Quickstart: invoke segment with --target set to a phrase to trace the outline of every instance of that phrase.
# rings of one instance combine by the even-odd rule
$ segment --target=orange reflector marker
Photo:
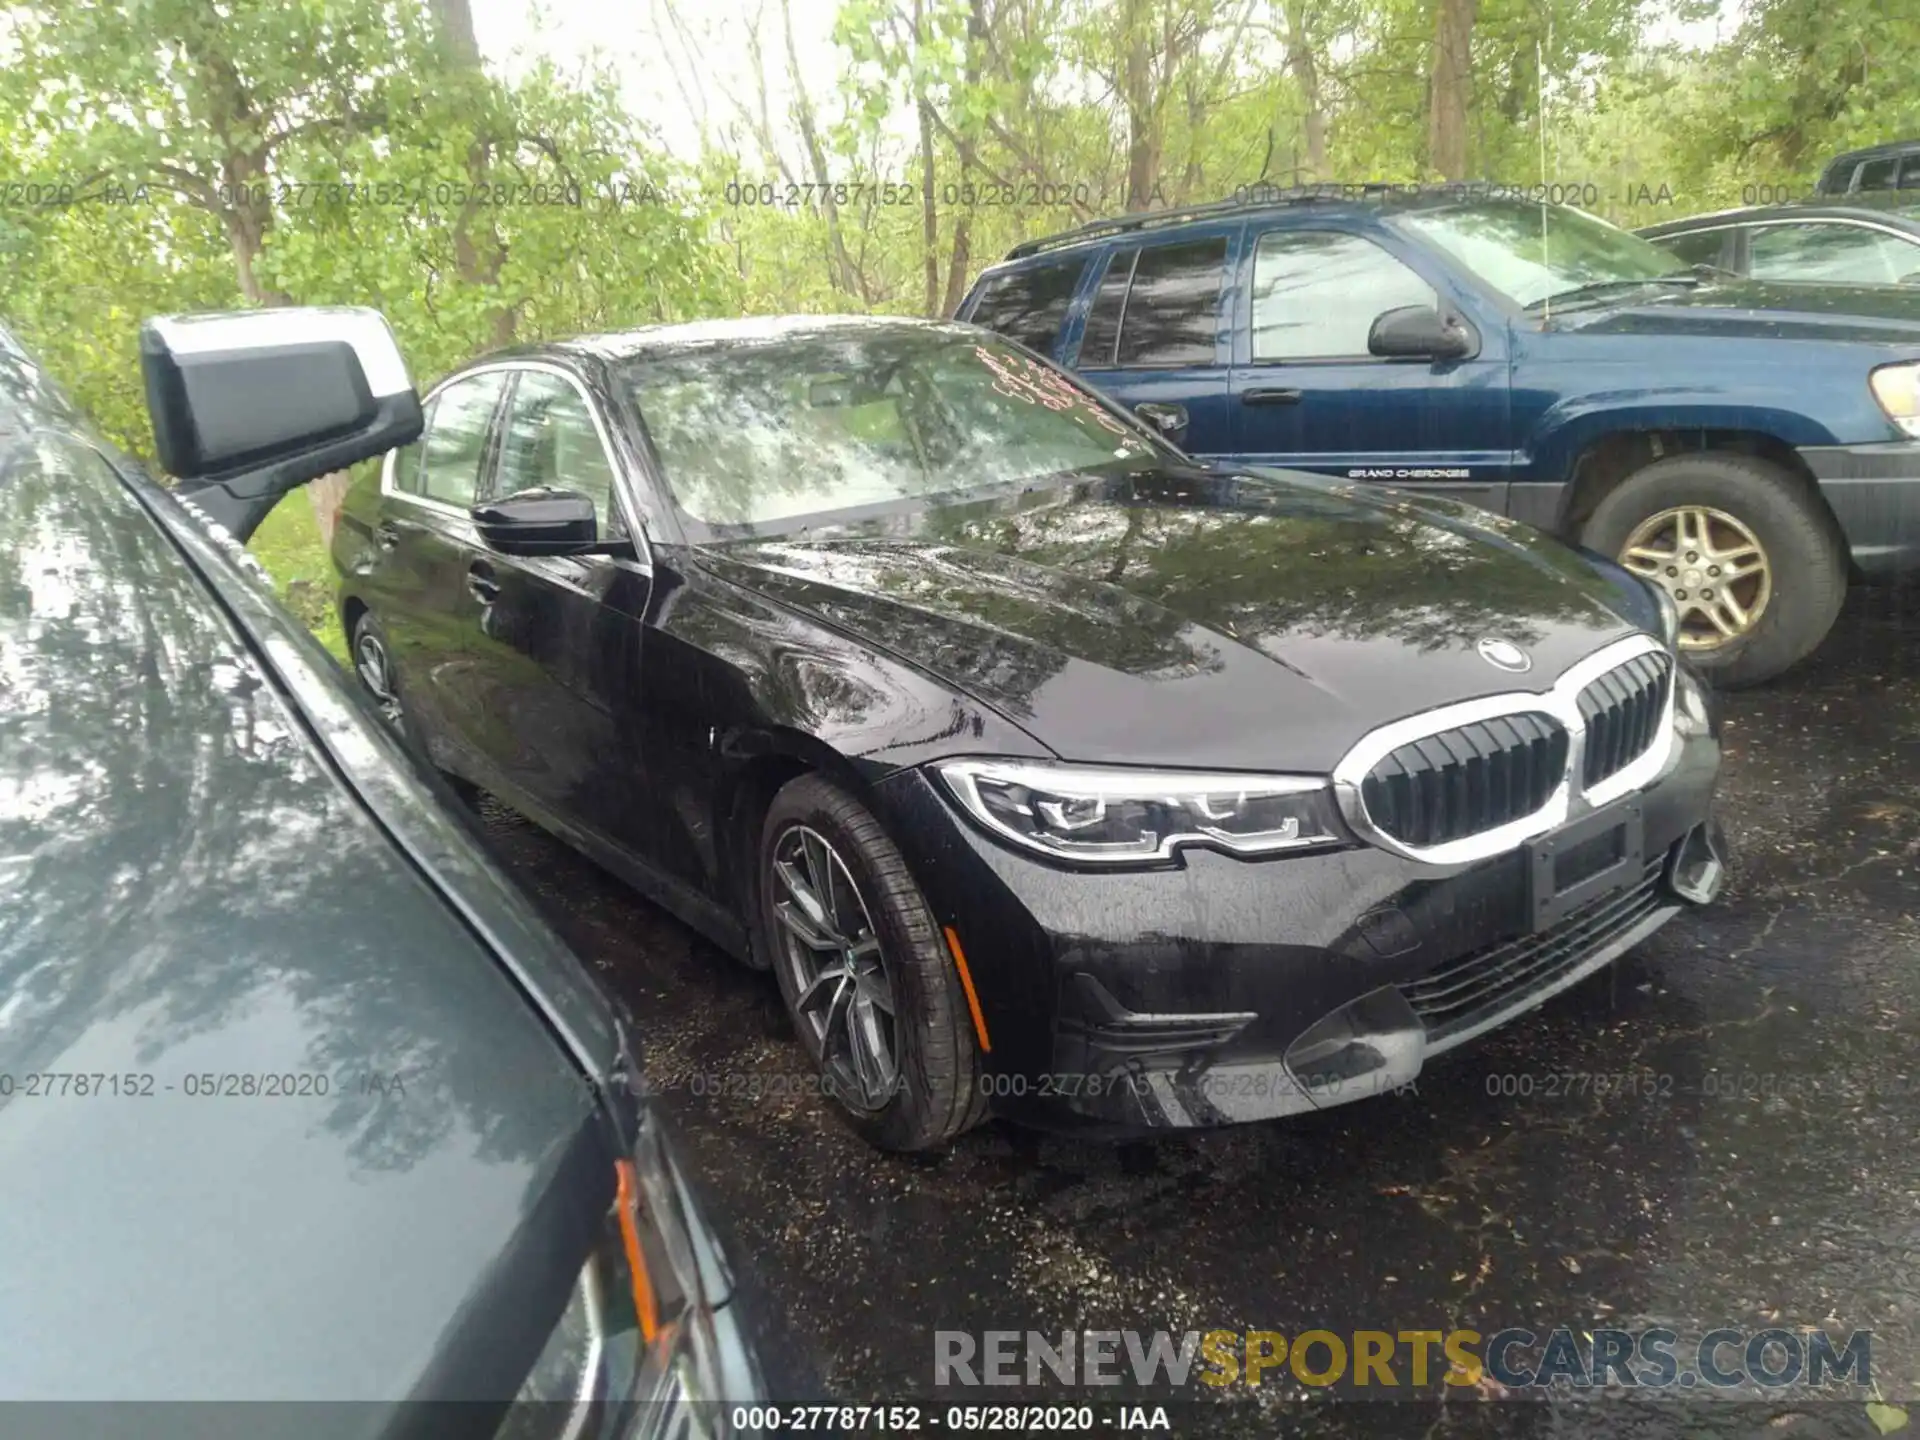
[[[644,1340],[650,1345],[659,1329],[657,1306],[641,1247],[638,1226],[638,1190],[635,1168],[631,1159],[616,1160],[617,1188],[617,1204],[620,1229],[631,1276],[636,1313]]]
[[[972,1020],[982,1052],[990,1053],[991,1047],[983,1014],[959,937],[951,926],[946,926],[943,931],[957,968],[957,972],[969,1007]]]

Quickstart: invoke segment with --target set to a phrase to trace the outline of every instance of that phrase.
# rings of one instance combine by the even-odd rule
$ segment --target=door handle
[[[1169,440],[1176,439],[1188,427],[1189,419],[1186,407],[1177,403],[1155,402],[1144,402],[1135,406],[1135,414],[1150,425],[1161,435]]]
[[[466,582],[468,591],[483,605],[490,605],[496,601],[500,592],[500,586],[494,578],[491,567],[482,560],[469,567]]]
[[[1302,396],[1302,390],[1289,388],[1257,388],[1244,391],[1241,396],[1242,403],[1250,406],[1273,405],[1291,405],[1300,403]]]
[[[391,520],[382,520],[375,526],[374,537],[377,544],[382,550],[391,550],[397,547],[401,537],[399,529]]]

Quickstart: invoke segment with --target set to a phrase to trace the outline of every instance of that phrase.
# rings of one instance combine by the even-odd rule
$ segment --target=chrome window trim
[[[643,525],[636,523],[637,508],[626,493],[629,481],[600,409],[587,387],[576,375],[560,365],[535,359],[514,359],[478,365],[451,375],[434,386],[421,400],[423,410],[436,401],[443,391],[455,384],[487,373],[506,372],[510,383],[513,375],[528,370],[557,376],[567,382],[579,396],[591,420],[614,479],[613,501],[635,546],[639,565],[652,569],[651,547]],[[468,509],[421,494],[398,491],[393,485],[393,468],[399,449],[389,451],[383,458],[380,487],[382,498],[408,502],[471,523]],[[511,423],[511,392],[501,397],[508,400],[507,423]]]
[[[1497,856],[1564,823],[1646,786],[1664,770],[1673,747],[1673,712],[1677,690],[1677,663],[1664,645],[1652,635],[1640,633],[1606,645],[1569,667],[1544,691],[1509,691],[1439,707],[1377,727],[1359,740],[1333,769],[1333,790],[1344,820],[1367,842],[1407,859],[1438,866],[1461,866]],[[1477,835],[1432,846],[1408,846],[1375,827],[1367,811],[1362,786],[1373,766],[1401,745],[1466,724],[1522,713],[1542,713],[1562,723],[1569,736],[1566,770],[1543,806],[1529,815]],[[1579,693],[1598,677],[1647,652],[1667,655],[1671,663],[1666,698],[1652,744],[1639,757],[1591,788],[1582,788],[1575,778],[1583,774],[1586,728],[1578,706]]]

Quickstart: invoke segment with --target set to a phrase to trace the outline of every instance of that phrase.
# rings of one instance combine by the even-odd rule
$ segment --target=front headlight
[[[1905,362],[1877,367],[1870,375],[1870,388],[1881,408],[1896,425],[1910,437],[1920,439],[1920,362]]]
[[[965,812],[996,836],[1048,857],[1082,863],[1137,864],[1165,859],[1183,845],[1206,845],[1239,856],[1260,856],[1346,843],[1328,781],[1322,777],[1143,770],[1116,766],[1071,766],[1029,761],[955,760],[933,766]]]

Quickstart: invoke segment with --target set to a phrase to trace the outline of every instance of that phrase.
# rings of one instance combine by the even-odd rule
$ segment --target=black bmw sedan
[[[752,964],[772,969],[823,1087],[883,1147],[939,1147],[990,1110],[1115,1130],[1212,1125],[1294,1114],[1405,1085],[1426,1061],[1572,985],[1719,887],[1722,863],[1710,807],[1720,756],[1707,698],[1673,652],[1674,618],[1656,591],[1611,563],[1476,508],[1276,472],[1204,468],[1026,349],[965,325],[811,318],[658,328],[492,355],[447,378],[428,396],[425,434],[352,492],[334,546],[343,619],[363,684],[412,744],[458,781],[494,792]]]
[[[630,1023],[486,856],[422,770],[272,592],[233,537],[102,441],[47,374],[0,330],[0,1257],[0,1402],[6,1435],[576,1437],[730,1433],[732,1406],[768,1394],[743,1294],[640,1085]],[[154,417],[239,489],[301,481],[302,412],[313,399],[322,449],[419,433],[419,407],[381,317],[362,311],[183,323],[158,358],[183,384]],[[265,378],[298,396],[262,410],[250,388],[261,366],[201,366],[194,341],[245,347],[253,335],[276,351]]]

